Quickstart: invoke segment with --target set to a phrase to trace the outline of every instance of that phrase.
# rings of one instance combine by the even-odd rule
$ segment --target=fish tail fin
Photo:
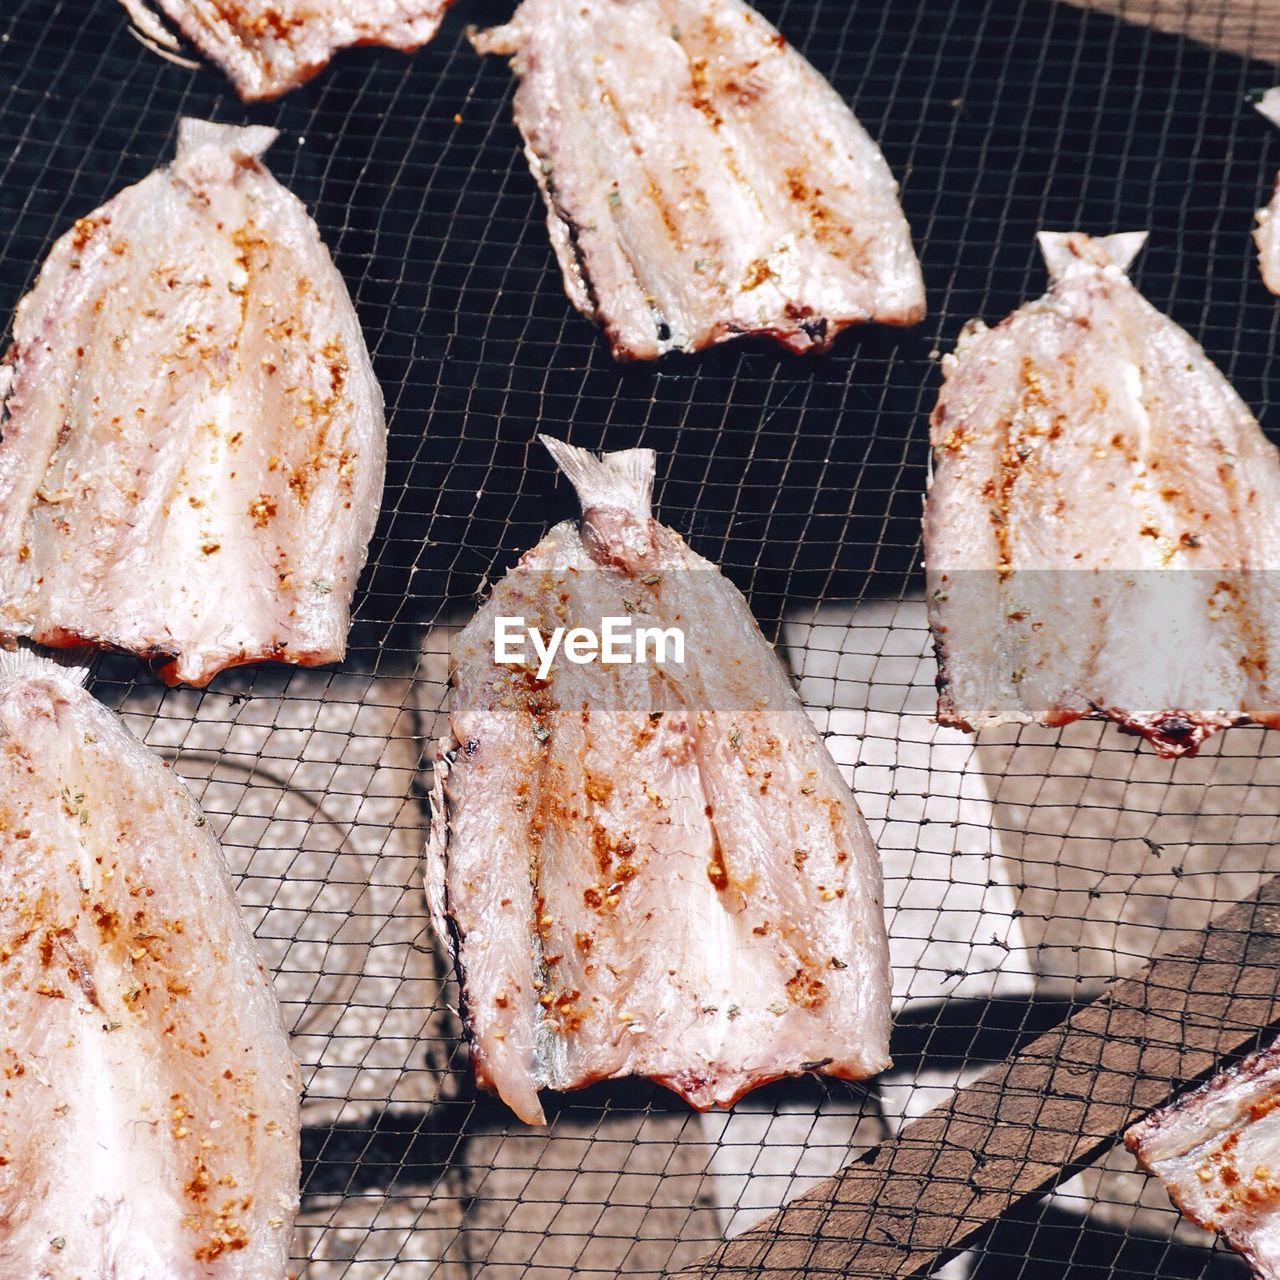
[[[512,56],[518,53],[523,40],[523,32],[513,19],[508,23],[484,30],[471,26],[467,28],[466,35],[476,52],[482,55],[495,54]]]
[[[1051,279],[1056,282],[1077,262],[1083,261],[1098,267],[1113,266],[1125,273],[1149,237],[1146,231],[1123,232],[1095,238],[1081,232],[1054,232],[1042,231],[1036,236]]]
[[[160,45],[171,53],[177,53],[181,47],[179,41],[163,24],[157,15],[147,8],[144,0],[121,0],[136,29],[145,37]]]
[[[1280,85],[1269,89],[1256,100],[1250,99],[1257,111],[1273,124],[1280,126]]]
[[[0,684],[6,684],[28,675],[57,673],[81,685],[87,682],[93,650],[88,646],[76,646],[58,650],[37,649],[21,644],[12,650],[0,650]]]
[[[597,455],[546,435],[539,435],[539,439],[576,490],[583,511],[601,507],[621,508],[642,520],[651,516],[653,487],[656,471],[656,452],[651,449],[639,448]]]
[[[180,167],[189,163],[197,153],[209,149],[247,159],[256,159],[262,156],[279,136],[279,131],[273,127],[260,125],[238,126],[218,123],[191,117],[182,117],[179,121],[177,149],[174,164]]]

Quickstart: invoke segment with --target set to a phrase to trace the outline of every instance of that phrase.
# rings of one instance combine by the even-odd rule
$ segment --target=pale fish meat
[[[1280,295],[1280,178],[1278,176],[1272,198],[1268,205],[1257,212],[1257,226],[1254,237],[1258,252],[1260,273],[1267,288],[1274,294]],[[1280,87],[1274,87],[1266,92],[1256,105],[1258,111],[1272,123],[1280,126]]]
[[[1160,1179],[1176,1207],[1195,1225],[1218,1232],[1226,1244],[1244,1256],[1259,1280],[1280,1280],[1280,1044],[1275,1044],[1250,1056],[1168,1106],[1152,1113],[1125,1133],[1125,1142],[1143,1167]]]
[[[1238,395],[1191,337],[1142,298],[1124,273],[1146,236],[1133,232],[1094,239],[1075,232],[1040,236],[1052,283],[1045,297],[1025,305],[993,329],[971,324],[944,363],[944,383],[930,423],[934,465],[924,524],[930,615],[939,661],[939,721],[966,729],[1013,723],[1060,725],[1085,716],[1102,716],[1147,739],[1164,756],[1190,755],[1215,731],[1243,720],[1280,724],[1280,612],[1280,457]]]
[[[273,99],[307,81],[325,67],[336,50],[357,45],[382,45],[409,53],[432,40],[452,0],[121,0],[143,37],[157,52],[175,54],[180,45],[150,5],[159,9],[203,54],[224,69],[243,101]]]
[[[531,168],[546,200],[551,238],[572,304],[601,323],[617,358],[651,358],[671,350],[692,351],[745,334],[766,335],[794,351],[825,350],[843,328],[863,321],[912,324],[925,314],[922,277],[893,177],[880,151],[830,84],[760,15],[740,0],[525,0],[508,24],[472,37],[479,51],[512,55],[519,82],[514,110]]]
[[[78,676],[26,650],[0,656],[0,975],[3,979],[0,1120],[0,1275],[55,1280],[285,1280],[299,1181],[299,1077],[271,981],[237,902],[219,844],[194,801],[173,774],[81,687]]]
[[[348,293],[302,203],[277,183],[257,159],[277,135],[267,127],[238,128],[183,119],[176,159],[76,223],[54,246],[33,289],[19,305],[0,383],[0,631],[57,646],[84,643],[126,649],[150,659],[167,681],[202,684],[226,667],[266,658],[313,666],[345,655],[350,606],[380,502],[386,447],[381,395]]]
[[[542,1123],[539,1089],[565,1090],[628,1074],[652,1078],[700,1108],[729,1104],[759,1084],[807,1070],[856,1081],[889,1066],[890,982],[879,857],[855,800],[738,589],[650,514],[656,455],[646,449],[596,456],[552,439],[546,445],[579,493],[583,521],[558,524],[497,587],[455,646],[449,740],[438,759],[426,878],[436,930],[455,947],[475,1074],[528,1123]],[[543,631],[631,618],[685,636],[684,662],[613,664],[559,660],[544,670],[496,662],[495,629],[498,617],[518,618]]]

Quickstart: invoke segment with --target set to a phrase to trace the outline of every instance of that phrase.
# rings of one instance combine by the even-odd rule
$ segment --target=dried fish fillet
[[[1266,286],[1273,294],[1280,295],[1280,177],[1278,177],[1271,201],[1266,207],[1257,212],[1257,227],[1254,236],[1258,251],[1260,271]],[[1266,92],[1256,105],[1259,112],[1271,122],[1280,126],[1280,87],[1274,87]]]
[[[0,424],[0,631],[57,646],[85,642],[128,649],[152,660],[167,681],[203,684],[225,667],[270,658],[311,666],[343,657],[350,605],[380,502],[386,451],[381,395],[347,291],[303,206],[257,161],[276,131],[182,120],[176,159],[76,223],[54,246],[35,286],[17,308],[13,343],[0,370]]]
[[[179,45],[150,6],[160,9],[205,56],[221,66],[245,102],[275,98],[307,81],[325,67],[335,51],[351,46],[375,44],[410,52],[432,40],[452,0],[120,0],[144,37],[159,51],[175,51]]]
[[[1191,755],[1210,734],[1239,721],[1280,724],[1280,693],[1269,681],[1280,668],[1280,457],[1235,391],[1189,335],[1145,301],[1124,274],[1146,235],[1132,233],[1101,238],[1047,233],[1039,237],[1052,280],[1050,291],[992,329],[971,324],[944,363],[945,380],[932,419],[933,471],[924,519],[930,614],[940,664],[938,720],[964,729],[1012,723],[1064,724],[1084,716],[1103,716],[1148,739],[1162,756]]]
[[[1259,1280],[1280,1280],[1280,1043],[1251,1055],[1167,1107],[1155,1111],[1125,1133],[1125,1142],[1142,1166],[1161,1180],[1178,1210],[1197,1226],[1218,1232],[1226,1244],[1244,1256]]]
[[[514,110],[531,168],[546,200],[551,237],[573,305],[602,324],[617,358],[651,358],[672,350],[694,351],[745,333],[767,335],[795,352],[827,348],[841,329],[860,321],[912,324],[924,314],[923,282],[894,180],[877,147],[836,92],[766,20],[740,0],[608,0],[591,6],[565,0],[525,0],[509,24],[472,37],[479,52],[511,55],[519,83]]]
[[[648,449],[596,456],[556,441],[545,442],[582,501],[583,521],[561,523],[507,575],[457,641],[450,741],[438,765],[426,878],[436,929],[455,945],[475,1075],[528,1123],[543,1122],[539,1089],[563,1090],[634,1073],[659,1081],[699,1108],[729,1104],[757,1085],[804,1070],[859,1080],[888,1066],[890,983],[878,854],[851,794],[737,588],[650,514],[655,455]],[[519,618],[549,634],[555,626],[602,628],[604,618],[633,619],[685,635],[684,662],[615,664],[558,661],[544,674],[496,661],[495,626],[499,617]]]
[[[0,1117],[0,1273],[7,1276],[112,1277],[116,1280],[285,1280],[299,1181],[299,1079],[276,997],[234,894],[217,840],[183,785],[80,685],[77,675],[27,651],[0,655],[0,970],[3,980]]]

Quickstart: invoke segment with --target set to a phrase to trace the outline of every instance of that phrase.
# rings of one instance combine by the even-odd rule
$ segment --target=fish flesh
[[[1280,295],[1280,177],[1278,175],[1271,200],[1268,205],[1257,212],[1257,227],[1253,236],[1258,250],[1260,272],[1266,287],[1274,294]],[[1255,105],[1258,111],[1272,123],[1280,126],[1280,86],[1268,90]]]
[[[1280,668],[1280,457],[1238,395],[1191,337],[1147,302],[1124,274],[1146,235],[1132,232],[1095,239],[1076,233],[1045,233],[1039,237],[1053,283],[1045,297],[1023,306],[995,328],[971,323],[943,364],[944,382],[931,422],[933,461],[924,525],[930,616],[939,662],[938,722],[966,729],[1017,723],[1064,724],[1085,716],[1102,716],[1149,740],[1162,756],[1190,755],[1219,728],[1244,721],[1280,724],[1280,692],[1269,680]]]
[[[8,1277],[109,1278],[123,1280],[285,1280],[299,1185],[299,1076],[272,984],[237,901],[218,841],[183,784],[81,685],[79,673],[22,649],[0,655],[0,974],[3,979],[0,1116],[0,1273]]]
[[[166,681],[203,684],[223,668],[269,658],[310,666],[343,658],[350,606],[380,502],[386,449],[381,395],[348,293],[302,203],[277,183],[257,159],[277,136],[270,127],[239,128],[183,119],[175,160],[80,220],[54,245],[34,287],[17,308],[12,345],[0,366],[0,632],[58,646],[87,643],[130,650],[152,661]]]
[[[1169,1105],[1154,1112],[1125,1132],[1125,1143],[1146,1170],[1160,1179],[1176,1207],[1195,1225],[1218,1232],[1223,1241],[1247,1260],[1258,1280],[1280,1280],[1280,1046],[1279,1042],[1255,1053]]]
[[[672,350],[693,351],[745,334],[762,334],[797,352],[826,349],[844,327],[867,320],[906,326],[924,315],[923,281],[895,181],[880,151],[833,88],[764,18],[740,0],[608,0],[587,6],[572,0],[524,0],[509,24],[471,36],[479,52],[511,55],[519,82],[514,109],[530,166],[547,204],[550,234],[571,303],[603,325],[615,357],[646,360]]]
[[[240,128],[183,119],[175,160],[77,222],[54,246],[31,293],[20,303],[0,378],[0,631],[57,646],[85,642],[128,649],[152,660],[167,681],[203,684],[225,667],[271,657],[308,666],[340,659],[345,651],[350,605],[380,502],[385,460],[382,399],[349,295],[304,207],[257,160],[277,135],[267,127]]]
[[[324,68],[335,51],[355,45],[381,45],[410,53],[432,40],[452,0],[121,0],[144,40],[159,52],[171,55],[181,46],[151,6],[157,7],[203,54],[223,69],[244,101],[274,99],[306,82]]]
[[[733,584],[650,514],[656,455],[646,449],[596,455],[543,438],[581,500],[582,521],[560,523],[505,577],[456,642],[452,677],[451,734],[437,761],[426,879],[436,932],[455,949],[475,1076],[529,1123],[544,1122],[539,1089],[567,1090],[630,1074],[652,1078],[700,1109],[729,1104],[755,1086],[806,1070],[857,1081],[889,1066],[890,982],[879,857],[851,792],[808,718],[780,661]],[[684,653],[646,648],[647,662],[499,663],[495,629],[504,617],[546,632],[631,620],[684,637]]]

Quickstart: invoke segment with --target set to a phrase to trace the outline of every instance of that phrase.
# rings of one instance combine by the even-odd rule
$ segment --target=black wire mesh
[[[972,315],[995,321],[1044,286],[1033,237],[1040,227],[1152,231],[1134,274],[1147,296],[1197,336],[1270,427],[1278,308],[1258,280],[1248,233],[1280,163],[1280,139],[1243,101],[1279,77],[1274,66],[1184,38],[1202,5],[1156,6],[1169,33],[1048,0],[762,0],[760,7],[853,104],[898,176],[925,270],[930,315],[913,331],[847,333],[828,357],[802,361],[753,342],[622,368],[565,300],[511,116],[507,68],[470,52],[462,26],[506,16],[499,6],[460,0],[434,43],[410,59],[381,50],[346,51],[312,83],[273,106],[244,109],[216,71],[174,68],[138,45],[114,0],[8,0],[0,20],[0,310],[11,313],[57,234],[170,155],[179,114],[278,125],[270,169],[309,205],[352,291],[388,402],[389,480],[346,663],[339,673],[254,670],[226,674],[205,692],[165,691],[128,658],[100,662],[93,687],[183,771],[218,824],[277,979],[306,1071],[303,1216],[297,1244],[311,1280],[654,1274],[682,1265],[885,1136],[1069,1011],[1104,979],[1185,938],[1277,869],[1278,737],[1247,728],[1223,733],[1198,760],[1168,765],[1101,725],[989,735],[978,745],[931,725],[932,666],[919,596],[919,515],[938,356]],[[740,585],[799,676],[803,695],[855,785],[886,859],[898,1003],[894,1073],[865,1090],[805,1079],[759,1091],[729,1115],[698,1118],[659,1090],[628,1082],[559,1099],[546,1134],[526,1130],[470,1086],[443,966],[424,923],[418,865],[425,824],[422,749],[440,724],[448,630],[572,501],[532,438],[543,429],[589,446],[657,448],[659,512]],[[987,1229],[949,1274],[997,1277],[1236,1275],[1239,1265],[1174,1216],[1161,1191],[1117,1156]],[[1276,50],[1280,15],[1261,0],[1222,7],[1236,49]]]

